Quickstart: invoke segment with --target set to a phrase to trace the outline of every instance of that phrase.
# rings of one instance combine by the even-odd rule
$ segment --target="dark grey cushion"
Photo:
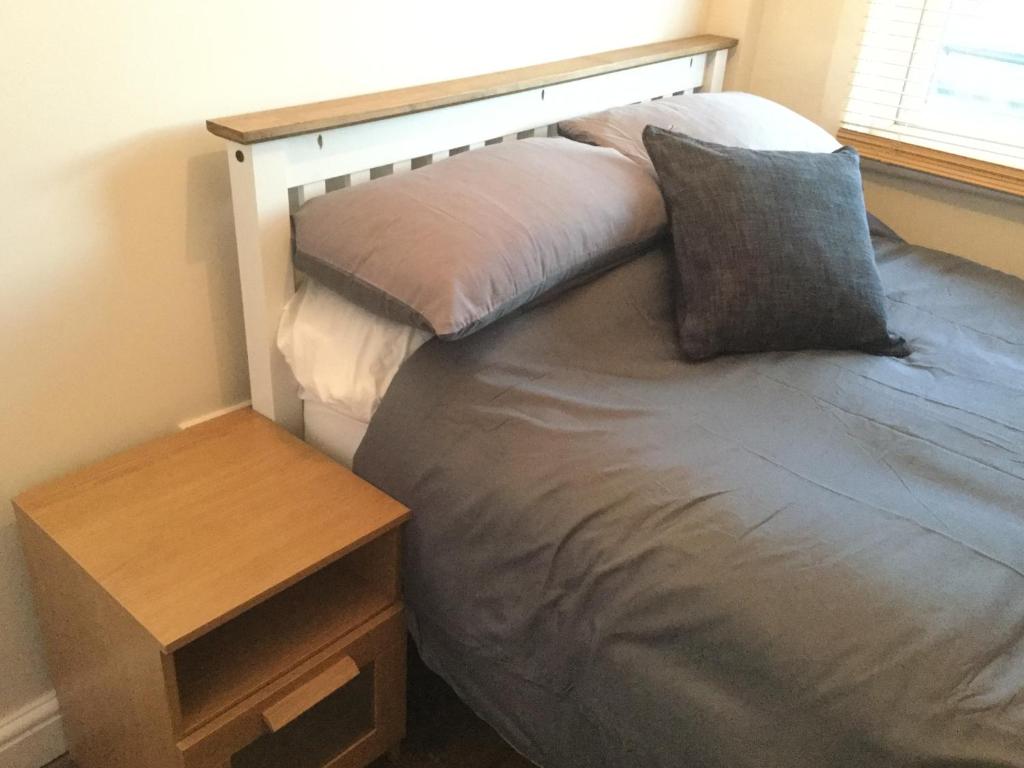
[[[704,360],[724,353],[781,350],[856,348],[876,354],[907,355],[906,343],[888,333],[884,296],[874,258],[863,195],[858,153],[850,147],[830,153],[758,151],[725,147],[650,126],[644,130],[644,142],[653,161],[668,208],[678,272],[677,303],[682,351],[689,360]]]

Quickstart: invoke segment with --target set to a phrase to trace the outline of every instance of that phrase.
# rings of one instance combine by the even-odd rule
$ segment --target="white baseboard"
[[[177,428],[184,430],[213,419],[250,406],[252,401],[246,400],[239,403],[196,417],[179,423]]]
[[[0,721],[0,768],[40,768],[66,752],[66,746],[56,694],[50,691]]]

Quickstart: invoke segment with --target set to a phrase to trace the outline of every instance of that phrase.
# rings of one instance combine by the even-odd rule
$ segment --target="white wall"
[[[752,92],[779,101],[833,131],[838,130],[866,14],[867,0],[710,0],[705,25],[709,31],[741,37],[741,46],[731,63],[727,87]],[[971,188],[929,183],[926,176],[911,180],[868,169],[864,171],[867,206],[908,240],[961,255],[1002,270],[1024,276],[1024,200],[983,194]]]
[[[514,5],[453,0],[372,2],[348,0],[295,0],[288,2],[105,0],[83,3],[38,0],[0,3],[0,142],[3,176],[0,186],[0,475],[0,751],[10,716],[49,691],[7,498],[35,483],[172,428],[177,422],[248,397],[226,164],[218,141],[204,132],[204,118],[478,73],[696,33],[704,16],[704,0],[635,0],[627,5],[589,0],[522,0]],[[15,759],[0,752],[0,766]]]

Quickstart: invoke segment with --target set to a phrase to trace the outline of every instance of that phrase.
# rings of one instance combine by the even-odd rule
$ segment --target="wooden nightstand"
[[[403,506],[254,412],[246,409],[142,446],[18,496],[15,505],[48,656],[72,756],[79,768],[346,768],[365,765],[399,744],[405,730],[405,633],[399,583],[399,535],[408,512]]]

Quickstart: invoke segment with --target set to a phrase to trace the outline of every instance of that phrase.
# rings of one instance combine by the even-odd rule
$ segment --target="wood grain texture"
[[[406,508],[248,408],[120,454],[60,480],[33,489],[15,499],[16,508],[75,561],[167,651],[174,650],[404,522],[408,516]]]
[[[448,106],[585,78],[663,61],[731,49],[737,45],[737,39],[712,35],[711,34],[621,49],[554,62],[443,82],[207,120],[207,128],[213,134],[241,144],[250,144]]]
[[[26,555],[50,673],[59,696],[63,727],[69,748],[83,766],[110,768],[179,768],[180,760],[173,737],[174,717],[165,684],[165,671],[159,645],[32,520],[19,511],[19,531]]]
[[[863,157],[889,164],[1017,196],[1024,197],[1024,170],[919,146],[893,139],[842,129],[837,136],[838,140],[856,148]]]

